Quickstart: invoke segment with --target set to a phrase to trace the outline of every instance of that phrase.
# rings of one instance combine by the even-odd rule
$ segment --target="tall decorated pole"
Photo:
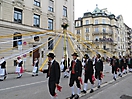
[[[68,24],[64,23],[61,25],[63,29],[64,39],[64,49],[63,47],[64,52],[64,56],[68,58],[67,55],[68,57],[67,53],[68,55],[67,51],[66,42],[66,33],[67,35],[66,31],[68,26]],[[68,61],[68,59],[66,60]],[[67,63],[68,66],[68,62]],[[66,63],[65,64],[66,66]]]

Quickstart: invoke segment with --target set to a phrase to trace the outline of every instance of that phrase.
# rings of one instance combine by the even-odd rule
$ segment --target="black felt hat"
[[[88,60],[89,57],[87,53],[86,55],[85,53],[84,58],[87,58]]]
[[[75,52],[71,55],[73,56],[77,56],[78,58],[78,54]]]
[[[55,57],[54,53],[50,53],[46,56],[53,58]]]

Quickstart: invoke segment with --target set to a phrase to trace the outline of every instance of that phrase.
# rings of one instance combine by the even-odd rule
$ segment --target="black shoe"
[[[121,76],[121,74],[120,74],[117,76]]]
[[[122,77],[122,75],[119,76]]]
[[[4,81],[7,77],[8,76],[4,76]]]
[[[77,99],[79,99],[79,95],[76,94],[74,98]]]
[[[98,85],[98,88],[100,88],[100,85]]]
[[[37,74],[34,76],[38,76],[38,74]]]
[[[1,78],[0,81],[3,81]]]
[[[76,96],[72,94],[69,98],[72,99]]]
[[[15,78],[17,78],[17,79],[21,77],[19,76]]]
[[[19,76],[16,78],[21,78],[22,76],[23,75]]]
[[[20,79],[22,76],[21,74]]]
[[[82,93],[86,93],[86,91],[84,90],[82,91],[80,92]]]
[[[92,89],[91,88],[90,93],[93,93],[95,91]]]
[[[35,76],[33,75],[32,75],[33,77]]]
[[[114,77],[113,78],[116,82],[116,78]]]
[[[122,73],[125,74],[127,73]]]
[[[66,78],[69,78],[69,76],[66,76]]]
[[[64,78],[68,77],[66,76],[65,74]]]

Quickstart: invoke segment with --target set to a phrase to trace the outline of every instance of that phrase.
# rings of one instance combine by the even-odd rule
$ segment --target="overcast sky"
[[[116,15],[114,16],[123,15],[124,23],[125,23],[130,27],[132,28],[132,0],[75,0],[75,19],[79,18],[77,17],[81,17],[84,15],[82,14],[88,11],[93,12],[93,11],[96,7],[96,4],[98,4],[98,8],[100,9],[107,8],[110,13],[111,11],[111,13]]]

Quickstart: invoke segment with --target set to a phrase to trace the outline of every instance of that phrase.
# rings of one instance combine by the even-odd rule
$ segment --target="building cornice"
[[[0,27],[10,28],[11,29],[15,29],[16,31],[16,28],[19,30],[32,32],[37,31],[47,30],[48,29],[40,28],[36,27],[23,24],[21,24],[17,23],[4,20],[1,20],[0,18]],[[2,24],[1,25],[1,23],[2,23]],[[12,24],[12,25],[11,26],[11,24]]]

